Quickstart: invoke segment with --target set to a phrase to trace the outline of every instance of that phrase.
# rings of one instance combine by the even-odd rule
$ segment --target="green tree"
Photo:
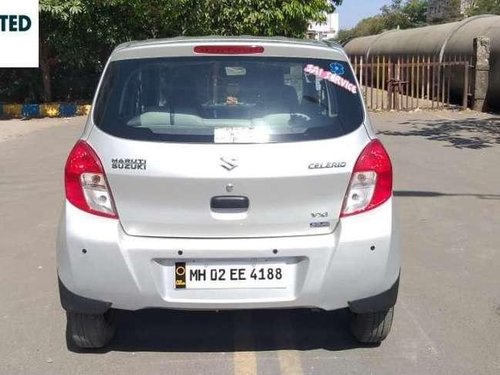
[[[357,25],[354,30],[354,37],[356,37],[376,34],[380,33],[387,29],[386,22],[383,16],[377,16],[366,18],[360,21]]]
[[[69,1],[57,0],[40,0],[40,38],[39,42],[40,68],[42,74],[43,86],[43,98],[47,101],[51,100],[52,92],[51,71],[53,67],[57,62],[57,58],[52,51],[57,45],[66,44],[68,40],[68,32],[70,28],[70,19],[83,11],[83,6],[81,0],[73,0]]]
[[[101,71],[111,50],[118,44],[130,40],[188,35],[250,35],[303,37],[310,22],[325,21],[326,13],[333,12],[335,6],[341,4],[342,0],[152,0],[40,0],[40,67],[43,79],[43,99],[49,102],[53,96],[52,82],[56,71],[86,71],[97,74]]]
[[[422,26],[426,24],[426,17],[428,5],[428,0],[407,0],[403,2],[403,0],[393,0],[391,4],[381,7],[380,14],[361,20],[352,30],[340,30],[338,39],[341,43],[345,43],[354,38],[364,36],[378,34],[384,31],[397,28],[404,29]]]
[[[440,18],[436,18],[431,21],[431,23],[436,24],[452,22],[458,21],[464,18],[464,16],[461,12],[461,0],[448,0],[447,2],[441,5],[442,9],[443,16]]]
[[[338,43],[343,44],[344,44],[355,38],[354,33],[354,28],[350,29],[340,29],[337,35],[336,40]]]
[[[485,14],[495,14],[500,15],[500,0],[475,0],[467,13],[470,16]]]
[[[422,26],[426,24],[427,13],[428,9],[428,0],[409,0],[403,8],[403,12],[407,18],[409,27],[417,27]]]
[[[186,7],[186,16],[189,21],[185,23],[183,33],[189,35],[244,35],[242,34],[269,36],[279,35],[293,37],[302,37],[307,29],[308,23],[326,20],[326,13],[334,12],[334,6],[340,4],[342,0],[337,0],[328,2],[324,0],[192,0]]]
[[[385,6],[381,8],[381,13],[385,29],[390,29],[399,28],[404,29],[417,27],[426,23],[426,17],[428,5],[428,0],[407,0],[404,4],[402,0],[394,0],[390,6]]]

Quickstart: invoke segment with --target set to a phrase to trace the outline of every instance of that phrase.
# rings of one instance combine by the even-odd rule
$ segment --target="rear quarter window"
[[[334,60],[257,57],[198,57],[139,59],[111,62],[106,71],[98,94],[94,111],[94,123],[108,134],[128,139],[177,142],[229,143],[252,143],[293,142],[332,138],[344,135],[358,128],[364,120],[364,111],[358,88],[348,63]]]

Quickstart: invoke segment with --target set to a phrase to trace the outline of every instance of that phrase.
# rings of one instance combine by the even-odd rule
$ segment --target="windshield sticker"
[[[315,78],[315,87],[316,91],[321,91],[321,78],[317,76]]]
[[[353,94],[357,94],[357,86],[346,79],[335,73],[329,72],[331,71],[326,71],[319,67],[311,64],[308,64],[304,69],[305,73],[311,74],[321,79],[327,80],[332,83],[336,85],[345,89]]]
[[[235,127],[223,127],[219,128],[214,128],[214,143],[264,143],[269,141],[269,132],[265,129],[257,128]]]
[[[334,74],[340,75],[344,75],[345,73],[345,69],[343,65],[337,62],[335,62],[330,64],[330,71]]]

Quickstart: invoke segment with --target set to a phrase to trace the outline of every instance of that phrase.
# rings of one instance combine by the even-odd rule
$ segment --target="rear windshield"
[[[256,57],[189,57],[185,58],[162,58],[127,60],[112,62],[106,71],[95,106],[94,119],[96,125],[109,134],[127,139],[178,142],[229,143],[257,143],[305,141],[338,137],[353,131],[362,124],[364,117],[362,102],[351,69],[346,62],[333,60]]]

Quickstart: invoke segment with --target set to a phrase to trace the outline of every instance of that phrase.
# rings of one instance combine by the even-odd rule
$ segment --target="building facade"
[[[427,15],[427,22],[434,22],[443,20],[447,20],[459,18],[463,18],[466,12],[473,4],[473,0],[429,0],[428,10]]]
[[[310,23],[307,33],[308,38],[317,40],[330,39],[336,38],[338,34],[340,28],[339,15],[338,13],[332,13],[327,15],[326,22],[322,23]]]

